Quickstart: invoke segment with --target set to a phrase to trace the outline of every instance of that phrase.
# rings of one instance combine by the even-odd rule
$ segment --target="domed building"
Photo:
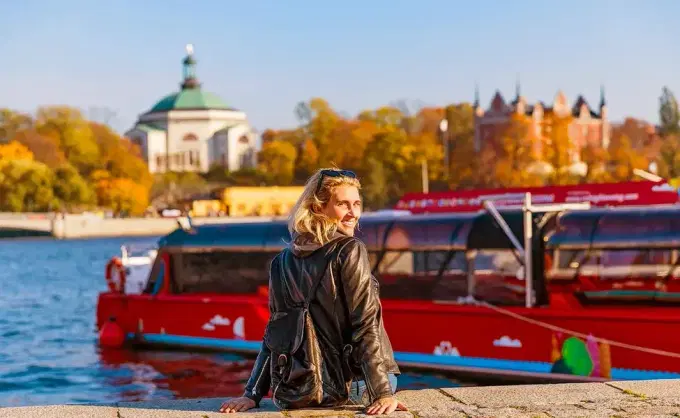
[[[162,98],[148,111],[139,116],[137,123],[125,135],[140,146],[143,156],[147,161],[150,172],[155,173],[172,171],[177,172],[191,171],[206,172],[212,165],[220,165],[231,171],[254,167],[257,149],[255,132],[250,125],[244,112],[229,106],[218,96],[202,89],[196,75],[196,63],[191,45],[187,45],[187,55],[183,61],[183,80],[180,90]]]

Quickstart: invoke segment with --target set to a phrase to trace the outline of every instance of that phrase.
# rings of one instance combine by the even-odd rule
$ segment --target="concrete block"
[[[50,406],[37,406],[0,408],[0,418],[117,418],[117,407],[103,406],[98,407],[75,405],[52,405]]]
[[[570,383],[566,384],[534,385],[500,386],[474,387],[442,389],[454,399],[467,404],[488,407],[517,407],[550,406],[556,404],[577,404],[582,401],[600,402],[615,399],[626,400],[626,395],[619,390],[601,383]]]
[[[623,391],[627,395],[641,399],[650,398],[664,399],[677,401],[680,405],[680,386],[677,379],[663,379],[659,380],[635,381],[621,381],[607,382],[608,385]]]

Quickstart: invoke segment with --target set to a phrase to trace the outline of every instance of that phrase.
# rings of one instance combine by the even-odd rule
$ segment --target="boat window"
[[[497,305],[520,305],[524,303],[524,292],[523,267],[516,255],[514,250],[480,250],[474,260],[474,294],[476,298]]]
[[[642,250],[606,250],[600,252],[599,274],[601,279],[634,278],[656,278],[659,276],[665,276],[668,272],[672,263],[672,251],[663,249],[644,249]]]
[[[420,271],[437,274],[449,257],[451,257],[443,271],[444,274],[451,273],[464,273],[467,269],[465,255],[463,251],[456,251],[452,253],[448,251],[431,251],[418,253],[421,257],[422,261],[422,267],[419,271],[418,265],[416,268],[416,272]]]
[[[666,274],[672,265],[673,255],[672,250],[660,249],[637,249],[633,250],[623,249],[621,250],[561,250],[555,251],[555,265],[549,275],[549,279],[573,279],[578,270],[580,276],[598,276],[602,279],[628,278],[637,276],[642,277],[655,277]]]
[[[411,251],[386,251],[383,257],[378,270],[379,274],[394,275],[412,275],[414,272],[414,253]]]
[[[173,281],[175,285],[175,293],[222,293],[245,294],[256,294],[261,286],[268,286],[270,262],[277,253],[271,252],[235,252],[220,251],[214,252],[173,254]]]
[[[166,265],[164,257],[167,255],[159,254],[156,258],[152,267],[149,275],[149,279],[144,289],[143,293],[148,294],[157,294],[160,290],[162,288]]]
[[[665,246],[667,248],[677,247],[680,242],[680,223],[676,213],[667,211],[652,212],[648,211],[637,211],[629,213],[613,213],[602,217],[600,224],[593,239],[593,244],[600,248],[614,247],[634,249]]]
[[[389,250],[420,250],[424,251],[441,250],[448,250],[453,247],[464,248],[468,233],[473,224],[474,217],[468,216],[433,216],[435,217],[401,219],[395,222],[388,235],[384,247]]]
[[[554,233],[549,238],[547,244],[549,248],[568,246],[578,246],[584,248],[589,246],[593,231],[596,226],[599,216],[599,212],[587,213],[576,212],[574,213],[568,213],[557,219],[557,228]]]
[[[378,270],[380,276],[381,296],[386,299],[409,300],[454,300],[467,294],[466,266],[464,253],[460,252],[453,253],[445,268],[441,277],[438,275],[440,270],[449,257],[449,251],[387,251],[384,256]]]

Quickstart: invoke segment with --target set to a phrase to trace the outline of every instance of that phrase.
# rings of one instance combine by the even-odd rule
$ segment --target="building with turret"
[[[562,91],[558,91],[550,105],[543,102],[529,103],[521,94],[519,81],[516,86],[515,98],[508,103],[497,89],[490,104],[486,109],[480,105],[478,88],[476,89],[474,107],[474,141],[476,151],[481,150],[485,144],[500,138],[514,113],[524,115],[529,119],[529,134],[531,138],[537,140],[538,149],[540,149],[540,140],[545,137],[543,120],[551,114],[561,117],[572,116],[572,121],[569,127],[569,136],[575,146],[575,152],[573,158],[574,164],[579,162],[579,150],[587,144],[591,144],[607,148],[610,140],[611,127],[607,114],[607,107],[603,87],[600,93],[600,102],[597,108],[592,108],[584,97],[580,94],[572,104]]]
[[[219,165],[230,171],[254,167],[257,150],[256,132],[250,125],[245,113],[228,105],[218,96],[202,89],[196,74],[196,63],[192,46],[187,44],[187,54],[183,61],[183,78],[179,91],[166,95],[147,111],[140,115],[134,127],[124,134],[139,146],[151,172],[207,172],[212,165]]]

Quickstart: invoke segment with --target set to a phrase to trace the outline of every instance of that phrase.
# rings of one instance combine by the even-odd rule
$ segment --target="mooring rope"
[[[680,353],[671,352],[617,341],[602,338],[557,326],[519,314],[483,301],[474,300],[472,303],[481,306],[483,306],[494,311],[540,327],[567,334],[580,337],[585,339],[589,338],[594,340],[599,343],[605,343],[610,345],[641,352],[680,359]]]

